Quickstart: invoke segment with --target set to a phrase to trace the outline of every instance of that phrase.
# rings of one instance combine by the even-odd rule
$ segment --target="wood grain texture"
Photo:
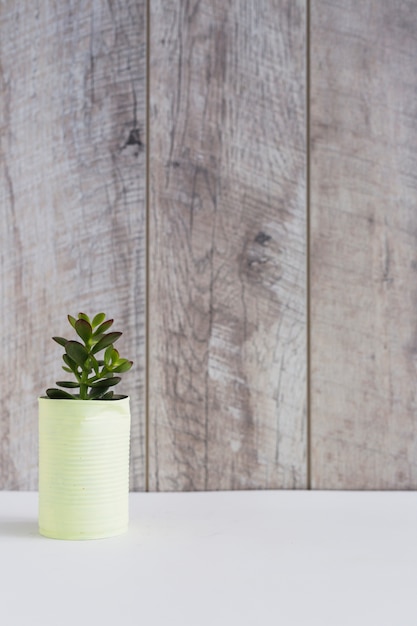
[[[135,361],[135,370],[125,375],[123,391],[132,397],[132,489],[143,489],[145,484],[144,440],[145,427],[144,404],[145,252],[145,158],[141,141],[145,120],[146,19],[144,1],[108,2],[101,0],[57,2],[6,1],[0,4],[0,122],[1,126],[0,163],[2,225],[0,229],[0,358],[3,381],[0,415],[0,489],[33,489],[37,487],[37,399],[60,373],[61,349],[49,337],[67,333],[66,313],[104,311],[116,319],[115,327],[125,333],[119,343],[121,350]]]
[[[149,399],[150,489],[157,490],[189,490],[296,487],[306,487],[306,271],[306,185],[305,86],[306,26],[305,3],[291,0],[250,0],[246,2],[155,1],[151,3],[150,92],[150,247],[149,288],[150,324]]]
[[[384,1],[360,3],[349,0],[311,3],[311,147],[311,216],[312,238],[311,255],[312,373],[312,483],[314,488],[367,489],[415,489],[417,485],[417,325],[417,212],[416,208],[417,172],[417,3]]]

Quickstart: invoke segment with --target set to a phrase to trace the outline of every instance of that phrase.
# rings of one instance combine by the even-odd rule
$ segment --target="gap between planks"
[[[149,493],[149,452],[150,448],[149,435],[150,426],[149,403],[149,391],[150,387],[149,382],[150,364],[149,351],[149,335],[150,305],[149,288],[150,282],[149,278],[150,238],[150,166],[149,168],[150,160],[150,0],[146,0],[145,4],[146,12],[146,74],[145,91],[146,108],[145,121],[146,126],[145,133],[145,207],[145,225],[146,233],[145,256],[145,278],[146,282],[145,289],[145,322],[146,326],[145,333],[145,383],[144,387],[145,391],[145,491]]]
[[[310,140],[311,136],[310,97],[311,89],[311,65],[310,60],[311,29],[310,0],[306,0],[306,361],[306,439],[307,487],[308,491],[312,489],[311,479],[312,475],[312,419],[311,396],[311,281],[310,252],[311,250],[311,161],[310,156],[311,144]]]

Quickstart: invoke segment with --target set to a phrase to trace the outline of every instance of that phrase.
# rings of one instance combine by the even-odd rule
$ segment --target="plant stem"
[[[88,372],[83,371],[80,382],[80,399],[86,400],[87,398],[88,385],[87,384],[88,376]]]
[[[91,384],[92,383],[103,378],[106,378],[106,374],[110,373],[109,372],[106,367],[102,367],[104,368],[98,373],[100,374],[92,376],[91,378],[87,378],[86,382],[89,387]]]

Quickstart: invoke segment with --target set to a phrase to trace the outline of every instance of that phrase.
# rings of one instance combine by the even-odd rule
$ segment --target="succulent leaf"
[[[88,322],[89,324],[90,322],[90,320],[88,316],[84,313],[80,312],[78,315],[78,318],[81,319],[82,319]]]
[[[67,366],[71,369],[72,372],[76,372],[78,367],[78,366],[74,360],[67,354],[65,352],[62,357]]]
[[[78,319],[75,324],[75,329],[80,338],[84,341],[85,344],[87,344],[92,335],[92,328],[89,322],[88,322],[84,319]]]
[[[114,386],[120,382],[122,378],[118,377],[110,377],[112,378],[107,378],[93,382],[90,386],[94,388],[99,387],[107,387]]]
[[[94,332],[94,336],[97,336],[105,333],[112,325],[114,321],[113,319],[110,319],[101,324]]]
[[[64,391],[59,389],[50,388],[46,390],[46,392],[47,396],[52,399],[75,399],[77,398],[73,395]]]
[[[105,389],[101,388],[92,388],[89,393],[88,396],[89,399],[99,399],[105,391]]]
[[[133,362],[126,359],[122,359],[119,363],[113,370],[114,372],[118,373],[122,373],[127,371],[131,369]]]
[[[68,341],[68,340],[62,337],[59,337],[55,336],[51,338],[60,345],[65,347],[65,346]]]
[[[95,315],[92,321],[92,327],[95,328],[101,324],[102,324],[105,319],[105,313],[99,313]]]
[[[66,352],[71,359],[79,366],[83,367],[85,363],[88,358],[88,352],[84,346],[80,343],[76,341],[68,341],[65,347]]]
[[[81,385],[79,383],[71,381],[56,381],[56,385],[66,388],[77,388]]]
[[[100,398],[103,400],[113,399],[114,393],[113,391],[108,391]]]
[[[73,328],[75,328],[76,318],[70,315],[67,316],[69,321]]]
[[[91,352],[94,354],[105,348],[113,343],[119,339],[119,337],[123,334],[120,332],[112,332],[105,335],[92,347]]]
[[[89,358],[96,375],[97,377],[99,374],[99,364],[96,358],[91,354],[90,354]]]
[[[110,366],[112,361],[111,354],[112,354],[113,346],[111,345],[106,348],[104,355],[104,361],[107,366]]]
[[[101,373],[100,376],[102,378],[112,378],[114,375],[113,371],[108,371],[103,373]]]

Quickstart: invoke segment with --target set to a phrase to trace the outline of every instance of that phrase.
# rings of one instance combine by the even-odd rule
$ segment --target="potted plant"
[[[117,535],[127,530],[128,520],[130,416],[129,397],[114,393],[114,388],[121,380],[120,375],[131,368],[133,362],[120,356],[114,345],[122,332],[108,332],[114,321],[100,312],[91,319],[85,313],[79,313],[78,320],[69,314],[68,319],[76,335],[76,339],[52,338],[64,348],[64,371],[73,375],[73,380],[56,382],[57,388],[46,389],[46,396],[39,398],[39,531],[44,536],[60,539],[92,539]]]

